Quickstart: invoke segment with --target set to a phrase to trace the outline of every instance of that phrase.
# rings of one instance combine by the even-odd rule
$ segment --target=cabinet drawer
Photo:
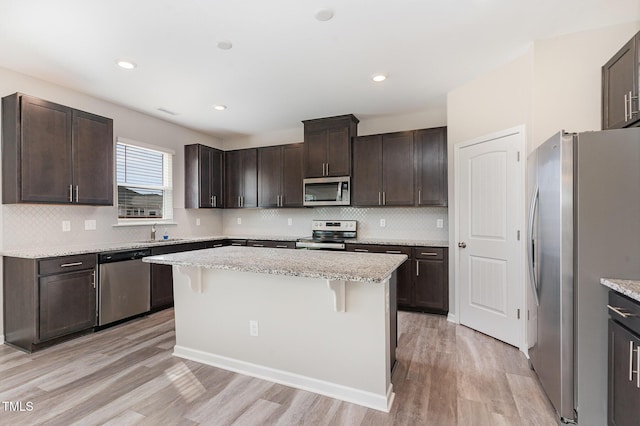
[[[151,252],[152,255],[158,255],[174,253],[196,250],[202,249],[206,248],[206,242],[195,242],[193,243],[186,243],[166,246],[152,247]]]
[[[611,318],[625,326],[634,332],[640,335],[640,303],[614,291],[610,291],[609,296],[608,311]]]
[[[87,254],[85,255],[68,256],[48,259],[39,261],[38,271],[40,275],[44,275],[82,270],[95,268],[96,262],[96,254]]]
[[[430,247],[418,247],[413,249],[413,258],[417,259],[442,260],[444,256],[444,248]]]
[[[258,247],[276,248],[280,248],[295,249],[295,242],[291,241],[284,241],[262,240],[248,240],[246,244],[247,246]]]

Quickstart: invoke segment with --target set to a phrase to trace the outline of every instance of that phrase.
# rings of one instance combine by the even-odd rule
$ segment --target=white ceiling
[[[296,128],[301,120],[351,113],[361,118],[410,113],[433,108],[445,108],[446,92],[524,52],[533,40],[640,19],[640,1],[634,0],[212,0],[0,0],[0,66],[99,97],[200,131],[225,138]],[[315,20],[314,13],[321,8],[332,8],[335,17],[326,23]],[[114,62],[123,57],[139,65],[132,71],[121,70]],[[379,72],[389,75],[385,83],[373,83],[369,77]],[[234,47],[228,51],[216,48],[219,41],[230,41]],[[213,104],[227,104],[227,111],[214,111]],[[175,117],[159,111],[158,107],[178,113]]]

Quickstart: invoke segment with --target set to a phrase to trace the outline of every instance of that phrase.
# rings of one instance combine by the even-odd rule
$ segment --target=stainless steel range
[[[357,221],[353,220],[312,220],[312,237],[300,239],[296,242],[296,248],[301,249],[332,250],[346,250],[346,242],[356,238],[357,234]]]

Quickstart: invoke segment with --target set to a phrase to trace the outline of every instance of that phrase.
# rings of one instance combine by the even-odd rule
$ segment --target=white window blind
[[[119,137],[116,147],[116,171],[118,194],[118,219],[147,219],[168,220],[173,218],[172,183],[172,154],[145,146],[124,142]]]

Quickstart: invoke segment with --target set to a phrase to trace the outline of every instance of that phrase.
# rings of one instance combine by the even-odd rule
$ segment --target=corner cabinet
[[[410,206],[414,204],[414,131],[355,137],[353,141],[353,171],[352,180],[353,186],[352,205],[359,206]]]
[[[304,178],[351,176],[351,138],[357,135],[357,125],[360,121],[354,116],[350,114],[340,116],[308,120],[303,121],[304,127]]]
[[[602,130],[640,125],[640,98],[639,94],[640,82],[640,31],[620,49],[602,68]]]
[[[6,343],[29,352],[39,349],[84,333],[92,332],[97,320],[96,303],[97,296],[96,283],[96,254],[87,254],[38,260],[8,257],[3,258],[4,306],[4,335]]]
[[[62,204],[113,205],[113,120],[22,94],[16,93],[2,99],[2,149],[3,203],[41,203]]]
[[[229,208],[234,208],[257,207],[258,203],[257,196],[257,148],[225,151],[224,157],[225,169],[225,200],[224,207]]]
[[[303,188],[302,165],[303,143],[258,148],[258,207],[303,207]]]
[[[184,151],[185,157],[185,208],[222,208],[223,204],[223,174],[224,170],[223,165],[224,152],[214,148],[199,144],[193,144],[191,145],[185,145]]]

